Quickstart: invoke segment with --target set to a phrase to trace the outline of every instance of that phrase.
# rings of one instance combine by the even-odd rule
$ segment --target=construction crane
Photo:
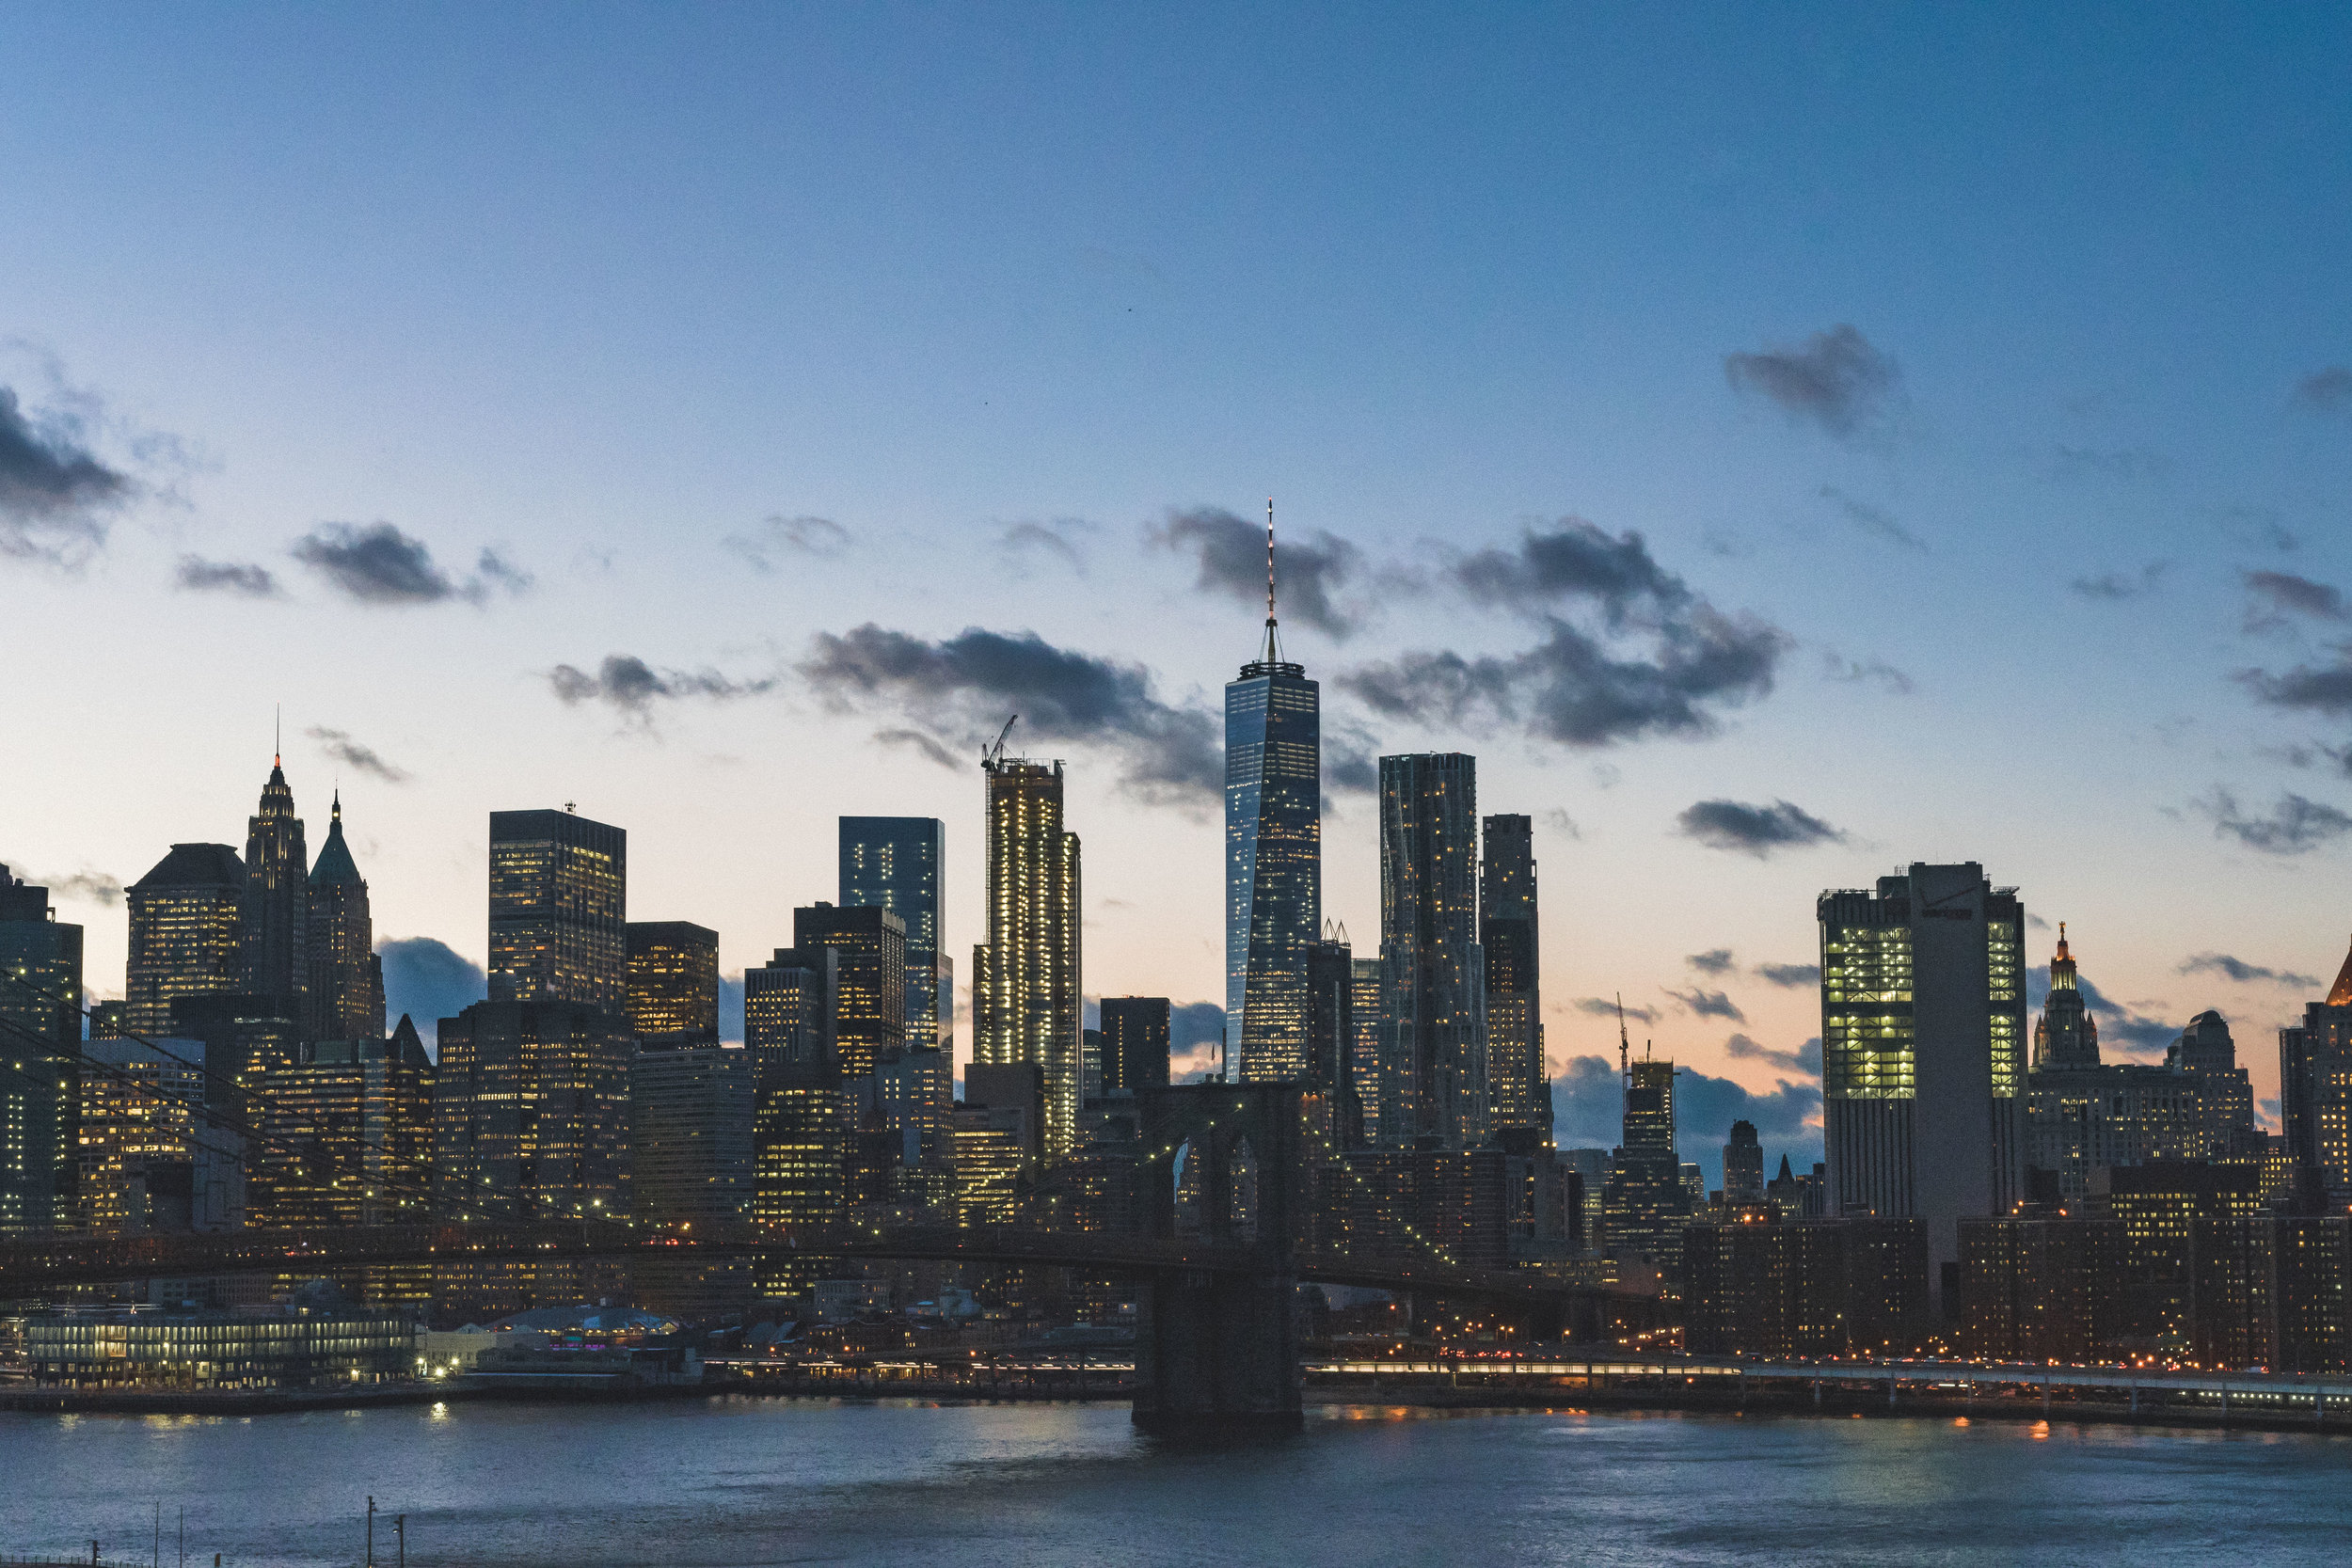
[[[993,770],[1002,761],[1006,740],[1018,719],[1017,713],[1009,718],[992,745],[982,748],[981,765],[984,770]]]

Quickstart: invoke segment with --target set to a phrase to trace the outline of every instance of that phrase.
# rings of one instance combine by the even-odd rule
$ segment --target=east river
[[[34,1551],[149,1562],[161,1503],[161,1563],[177,1564],[183,1507],[188,1563],[249,1568],[357,1563],[367,1494],[378,1499],[377,1560],[393,1563],[392,1513],[407,1514],[409,1561],[428,1565],[1055,1564],[1686,1563],[2342,1563],[2352,1545],[2352,1439],[1984,1421],[1514,1413],[1313,1412],[1301,1437],[1217,1452],[1165,1449],[1133,1433],[1123,1406],[1044,1404],[930,1406],[733,1399],[616,1407],[471,1404],[259,1418],[0,1417],[0,1555]]]

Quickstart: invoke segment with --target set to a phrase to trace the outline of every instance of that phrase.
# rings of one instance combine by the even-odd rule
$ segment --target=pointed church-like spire
[[[2333,1006],[2352,1005],[2352,952],[2348,952],[2347,957],[2335,980],[2327,999],[2328,1005]]]

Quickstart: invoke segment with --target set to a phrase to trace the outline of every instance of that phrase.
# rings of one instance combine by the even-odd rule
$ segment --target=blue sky
[[[28,757],[0,776],[0,856],[33,876],[135,879],[176,839],[240,839],[282,700],[290,776],[316,833],[338,781],[384,934],[482,956],[485,813],[569,800],[632,832],[632,912],[715,925],[731,969],[788,940],[791,906],[831,894],[834,815],[897,809],[949,821],[951,947],[977,936],[977,777],[963,760],[1016,694],[1050,721],[1087,849],[1089,990],[1218,995],[1218,829],[1198,787],[1197,718],[1254,643],[1254,615],[1181,520],[1278,503],[1303,568],[1322,549],[1330,613],[1285,623],[1357,751],[1476,751],[1485,807],[1538,816],[1550,1052],[1558,1068],[1613,1050],[1613,1023],[1576,1005],[1622,990],[1663,1052],[1769,1102],[1799,1149],[1814,993],[1758,972],[1813,961],[1812,896],[1917,859],[1975,859],[2071,932],[2120,1039],[2220,1006],[2268,1095],[2275,1029],[2303,999],[2343,959],[2347,843],[2344,499],[2351,475],[2352,19],[2330,8],[11,8],[0,15],[0,587]],[[1687,711],[1561,722],[1558,626]],[[1334,789],[1326,901],[1361,935],[1377,923],[1369,802]],[[119,989],[121,908],[81,896],[96,989]],[[1674,673],[1692,646],[1748,657],[1732,673]],[[1566,543],[1586,575],[1541,578],[1542,546]],[[879,636],[930,673],[881,674]]]

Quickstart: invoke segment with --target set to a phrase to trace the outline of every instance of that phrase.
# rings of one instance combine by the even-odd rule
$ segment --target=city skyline
[[[843,74],[810,87],[772,167],[705,149],[767,131],[766,71],[803,39],[761,22],[700,107],[640,123],[657,166],[695,175],[593,196],[550,180],[527,214],[485,206],[519,157],[586,168],[483,111],[416,117],[453,90],[421,21],[338,19],[306,39],[163,20],[135,39],[45,12],[0,22],[32,82],[0,120],[30,149],[0,189],[58,223],[8,235],[8,484],[0,562],[27,684],[79,714],[0,795],[0,856],[88,932],[86,972],[102,997],[120,983],[125,885],[183,841],[238,845],[282,699],[290,781],[313,838],[340,784],[379,939],[437,941],[480,967],[486,812],[564,804],[635,834],[636,911],[719,929],[729,975],[790,942],[790,912],[833,886],[831,819],[877,811],[945,820],[951,891],[983,885],[969,759],[1018,710],[1028,752],[1070,759],[1070,825],[1088,840],[1087,990],[1214,1004],[1224,995],[1215,696],[1253,618],[1260,561],[1231,543],[1271,489],[1289,531],[1285,632],[1325,687],[1324,909],[1367,950],[1378,918],[1371,757],[1454,750],[1478,754],[1489,805],[1530,815],[1550,888],[1540,969],[1564,1141],[1601,1141],[1618,990],[1646,1033],[1776,1151],[1816,1144],[1812,900],[1913,862],[1979,861],[2022,889],[2035,983],[2065,919],[2108,1059],[2148,1061],[2205,1008],[2226,1016],[2263,1103],[2279,1096],[2274,1041],[2342,961],[2348,798],[2337,770],[2348,356],[2328,256],[2352,219],[2336,166],[2344,114],[2324,36],[2251,31],[2216,49],[2145,17],[2128,63],[2090,21],[2036,18],[2018,41],[1964,21],[1826,29],[1807,46],[1740,19],[1691,40],[1667,20],[1456,22],[1424,40],[1377,19],[1318,23],[1232,61],[1171,34],[1073,24],[1062,52],[1012,67],[1035,122],[972,116],[957,26],[814,22]],[[628,94],[614,61],[708,46],[692,23],[647,42],[618,22],[568,41],[517,28],[517,103],[557,116]],[[1330,59],[1365,67],[1408,127],[1501,79],[1443,148],[1402,145],[1328,82]],[[1562,653],[1586,648],[1629,674],[1632,706],[1550,702]],[[1194,89],[1104,105],[1142,48],[1193,63]],[[153,114],[63,142],[74,101],[147,86]],[[304,70],[326,37],[383,63],[369,84]],[[2270,181],[2190,180],[2201,159],[2302,175],[2293,202]],[[311,137],[351,178],[315,189],[285,137]],[[663,287],[621,282],[589,260],[612,237]],[[968,890],[944,911],[948,955],[981,938]],[[2038,714],[2070,724],[2063,767],[2034,749]],[[2067,109],[2019,59],[2072,62]],[[1812,114],[1773,114],[1763,81],[1788,82]],[[674,245],[606,202],[667,213]],[[915,177],[944,210],[877,197]],[[162,225],[182,237],[167,274],[145,241]],[[1963,77],[2001,89],[1963,99],[1918,87]],[[866,105],[905,118],[914,163]]]

